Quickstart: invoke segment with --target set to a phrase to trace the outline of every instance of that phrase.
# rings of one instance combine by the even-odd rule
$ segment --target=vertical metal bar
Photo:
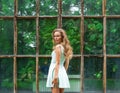
[[[17,4],[17,0],[14,0],[14,56],[13,61],[14,59],[13,66],[13,72],[14,86],[14,93],[17,93],[17,61],[16,57],[17,53],[17,17],[16,19],[17,13],[17,9],[18,5]]]
[[[62,28],[62,0],[58,0],[58,19],[57,28]]]
[[[39,93],[39,56],[38,58],[39,52],[39,0],[36,0],[36,93]]]
[[[39,59],[37,55],[36,57],[36,93],[39,93],[39,68],[38,70],[39,64]]]
[[[17,93],[17,70],[16,72],[17,68],[17,61],[16,57],[12,58],[14,59],[13,66],[13,73],[14,85],[13,89],[14,87],[14,93]]]
[[[84,47],[84,0],[81,0],[81,67],[80,71],[81,69],[80,73],[81,71],[80,75],[81,73],[80,82],[81,80],[80,85],[80,93],[84,93],[84,49],[83,51]]]
[[[103,92],[106,93],[106,59],[107,61],[106,56],[106,0],[103,0],[103,5],[102,3],[103,7],[102,5],[103,18],[103,56],[104,54],[103,63]]]
[[[104,36],[103,43],[103,50],[104,54],[103,52],[104,57],[103,62],[103,89],[104,93],[106,93],[106,70],[107,66],[106,68],[107,61],[106,63],[107,60],[106,55],[106,17],[104,17],[103,20],[104,29],[103,32],[104,33],[103,36],[104,34],[103,38]]]

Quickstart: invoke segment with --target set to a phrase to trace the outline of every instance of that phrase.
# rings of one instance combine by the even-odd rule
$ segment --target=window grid
[[[80,31],[81,37],[80,39],[81,43],[81,50],[80,48],[81,53],[76,55],[75,53],[73,57],[77,58],[81,58],[81,65],[80,70],[81,74],[80,81],[81,81],[80,85],[81,85],[80,89],[80,93],[84,93],[84,57],[94,56],[97,57],[103,57],[103,92],[106,93],[106,59],[109,58],[120,58],[120,55],[114,55],[106,54],[106,23],[107,19],[114,18],[120,18],[120,15],[106,15],[106,0],[102,0],[102,15],[98,16],[94,15],[90,16],[84,15],[84,11],[83,13],[84,7],[84,0],[80,0],[81,4],[81,15],[77,16],[68,16],[62,15],[62,0],[58,0],[58,15],[56,16],[43,16],[39,15],[39,9],[40,5],[39,4],[40,0],[36,0],[36,16],[19,16],[17,15],[18,5],[18,0],[14,0],[14,16],[0,16],[0,19],[13,19],[14,21],[14,45],[13,50],[14,48],[14,54],[12,55],[0,55],[0,58],[13,58],[14,60],[14,65],[13,63],[14,68],[13,70],[14,76],[13,74],[14,80],[14,93],[17,93],[17,58],[21,57],[22,58],[26,57],[31,58],[31,57],[36,58],[36,89],[36,93],[39,93],[39,86],[38,81],[39,83],[38,72],[39,74],[38,68],[39,62],[39,58],[47,58],[51,56],[49,55],[39,55],[39,49],[41,45],[39,43],[39,29],[40,31],[39,23],[39,19],[50,18],[58,18],[57,23],[58,26],[56,27],[61,28],[62,26],[62,19],[65,18],[71,18],[76,19],[80,18],[81,20],[80,27],[81,25],[81,33]],[[84,52],[84,20],[86,18],[98,18],[103,19],[103,54],[99,55],[86,55],[82,52]],[[18,40],[17,33],[17,20],[20,19],[36,19],[36,55],[18,55],[17,52],[17,38]]]

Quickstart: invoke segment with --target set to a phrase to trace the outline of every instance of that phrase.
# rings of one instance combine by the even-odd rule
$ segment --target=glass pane
[[[18,15],[21,16],[34,16],[36,13],[36,1],[34,0],[18,0]]]
[[[102,0],[84,0],[84,14],[87,15],[102,15]]]
[[[36,80],[34,79],[36,79],[35,75],[36,77],[35,73],[36,75],[35,71],[36,73],[36,63],[34,58],[18,58],[17,61],[17,79],[18,93],[34,93],[33,90],[33,86],[34,82],[36,82]]]
[[[108,19],[107,24],[107,43],[106,41],[107,45],[106,44],[107,48],[107,54],[120,54],[120,50],[119,52],[120,48],[120,30],[119,32],[120,28],[120,19]]]
[[[57,19],[41,19],[40,22],[40,47],[39,51],[40,49],[40,54],[51,54],[53,44],[52,39],[52,32],[56,27],[57,29]]]
[[[14,0],[0,0],[0,16],[12,16],[14,13]]]
[[[65,15],[80,15],[81,11],[80,13],[80,0],[62,0],[62,7],[63,11],[62,14]]]
[[[70,88],[65,88],[64,92],[65,90],[65,93],[80,93],[80,75],[68,75],[70,84]]]
[[[72,58],[72,60],[70,60],[69,67],[68,66],[68,71],[67,71],[69,75],[80,75],[80,63],[81,59],[79,58]]]
[[[63,30],[64,28],[66,32],[69,40],[70,40],[70,43],[73,49],[74,54],[80,54],[80,19],[63,19]]]
[[[18,20],[18,54],[35,54],[36,48],[36,40],[35,42],[36,38],[36,33],[35,20]]]
[[[108,58],[107,61],[107,93],[120,93],[120,58]]]
[[[84,72],[84,78],[85,76],[84,82],[85,92],[83,93],[103,93],[103,82],[102,84],[103,80],[102,82],[103,68],[103,59],[102,58],[92,57],[88,57],[90,58],[85,57]]]
[[[58,10],[57,7],[57,0],[40,0],[40,15],[57,15]]]
[[[47,76],[50,63],[50,58],[40,58],[39,61],[39,89],[40,93],[48,93],[52,90],[51,89],[46,87]],[[34,93],[36,92],[36,83],[34,83],[33,87]]]
[[[0,58],[0,93],[13,93],[13,60],[12,59],[4,58]]]
[[[11,20],[5,20],[1,19],[0,22],[0,55],[11,54],[13,54],[13,33],[14,35],[13,26],[13,21]]]
[[[85,42],[84,43],[85,47],[84,45],[84,53],[87,54],[102,54],[103,50],[102,51],[103,41],[103,27],[102,20],[100,19],[85,19],[85,26],[84,24],[85,28],[85,32],[84,35],[85,33],[84,38]]]
[[[110,0],[105,0],[107,1],[106,6],[107,9],[106,10],[107,15],[120,15],[120,10],[119,3],[120,5],[120,0],[114,0],[116,1]],[[111,12],[111,10],[112,10],[112,11]]]
[[[70,84],[70,88],[66,89],[65,88],[66,93],[80,93],[80,65],[81,59],[79,58],[72,58],[72,60],[70,60],[69,66],[67,72],[69,78]]]

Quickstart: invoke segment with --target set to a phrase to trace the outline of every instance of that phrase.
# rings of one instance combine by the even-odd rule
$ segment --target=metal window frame
[[[25,57],[32,58],[30,57],[36,58],[36,93],[39,93],[39,79],[38,75],[39,73],[38,68],[39,62],[39,58],[48,58],[51,56],[49,55],[39,55],[39,46],[40,48],[39,39],[39,32],[40,28],[39,27],[39,23],[40,19],[49,18],[57,18],[57,27],[60,28],[62,27],[62,19],[64,18],[81,19],[80,25],[81,31],[80,30],[81,38],[80,36],[81,45],[80,43],[81,48],[80,50],[80,54],[74,54],[73,58],[81,58],[81,62],[80,73],[81,73],[80,80],[81,81],[80,86],[80,93],[84,93],[84,57],[90,57],[94,56],[95,57],[99,57],[103,58],[103,93],[106,93],[106,70],[107,58],[120,58],[120,55],[114,55],[106,54],[106,23],[107,19],[114,18],[120,18],[120,15],[106,15],[106,0],[102,0],[102,15],[98,16],[90,16],[84,15],[84,11],[83,13],[84,7],[84,0],[80,0],[81,4],[81,15],[75,16],[68,16],[62,15],[62,0],[58,0],[58,15],[56,16],[43,16],[39,15],[39,10],[40,5],[39,4],[40,0],[36,0],[36,15],[34,16],[19,16],[17,15],[18,5],[18,0],[14,0],[14,16],[0,16],[0,19],[13,19],[14,25],[14,44],[13,46],[14,50],[14,54],[12,55],[0,55],[0,58],[13,58],[13,70],[14,88],[14,93],[17,93],[17,58],[27,58]],[[86,18],[98,18],[103,19],[103,54],[99,55],[85,55],[84,52],[84,19]],[[17,33],[17,20],[19,19],[36,19],[36,38],[36,55],[18,55],[17,52],[17,38],[18,40]]]

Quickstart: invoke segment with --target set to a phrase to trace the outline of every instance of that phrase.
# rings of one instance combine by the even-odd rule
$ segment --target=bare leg
[[[59,91],[60,89],[60,93],[64,93],[64,88],[60,88]]]
[[[59,93],[59,88],[51,88],[52,92],[53,93]]]

